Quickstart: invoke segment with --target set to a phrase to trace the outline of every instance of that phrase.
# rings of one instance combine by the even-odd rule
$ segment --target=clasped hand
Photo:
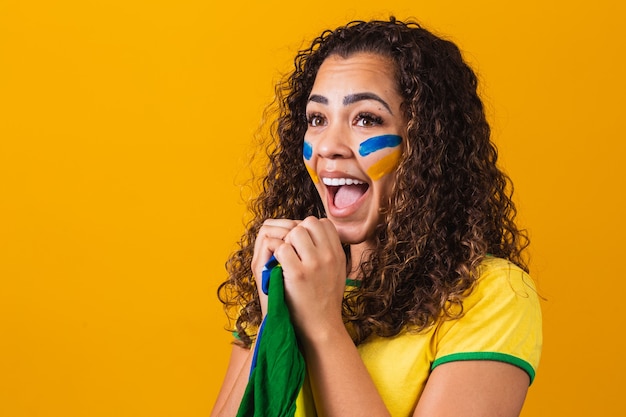
[[[310,337],[323,330],[324,326],[333,325],[343,325],[341,317],[341,309],[346,277],[346,258],[335,227],[329,219],[309,217],[304,220],[267,219],[259,231],[255,244],[252,268],[257,284],[263,315],[267,313],[267,297],[261,290],[261,275],[264,266],[273,254],[283,268],[286,302],[291,313],[294,326],[300,335]]]

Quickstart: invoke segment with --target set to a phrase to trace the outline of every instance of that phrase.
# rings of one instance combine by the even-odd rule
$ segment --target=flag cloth
[[[305,374],[305,364],[304,359],[299,349],[293,326],[290,319],[290,314],[284,299],[284,287],[282,269],[273,256],[265,267],[263,274],[262,290],[268,295],[268,310],[265,318],[259,330],[253,355],[250,377],[236,417],[293,417],[296,407],[295,402],[303,383]]]

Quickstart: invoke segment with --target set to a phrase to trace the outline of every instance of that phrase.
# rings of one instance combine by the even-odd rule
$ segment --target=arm
[[[413,415],[415,417],[519,417],[527,391],[529,382],[528,375],[523,370],[507,363],[491,361],[459,361],[438,366],[431,374]],[[340,335],[335,335],[320,346],[333,346],[332,350],[322,348],[319,352],[306,350],[306,357],[317,408],[321,415],[332,416],[357,416],[361,415],[376,416],[389,415],[349,337],[346,344],[340,342]],[[307,350],[312,346],[307,343]]]
[[[329,254],[342,253],[340,247],[336,247],[329,228],[324,225],[324,220],[315,221],[307,219],[285,237],[286,244],[277,248],[276,255],[284,266],[287,301],[303,348],[316,406],[320,414],[330,416],[366,415],[373,416],[389,414],[343,324],[341,317],[341,303],[345,265]],[[478,416],[518,416],[524,401],[530,380],[528,372],[508,363],[486,360],[470,360],[445,363],[437,366],[430,376],[414,412],[417,417]],[[500,322],[508,330],[511,323],[517,323],[515,333],[529,333],[529,344],[533,346],[535,321],[531,318],[528,326],[520,329],[516,314],[536,313],[526,287],[514,288],[515,284],[510,279],[500,279],[499,271],[494,276],[499,286],[487,284],[488,294],[476,292],[463,319],[448,323],[455,328],[446,332],[446,343],[455,347],[450,353],[467,342],[468,331],[474,321],[484,324],[481,310],[500,318],[490,329],[499,329]],[[508,265],[505,269],[506,274],[515,274]],[[476,303],[481,305],[470,312],[470,305]],[[485,338],[480,338],[477,345],[482,346]],[[500,286],[508,291],[499,291]],[[521,303],[513,309],[515,303]],[[341,288],[336,287],[341,282]]]
[[[211,417],[230,416],[236,415],[247,386],[254,349],[247,349],[233,344],[229,363],[224,380],[212,411]],[[283,239],[292,228],[300,222],[284,219],[268,219],[261,228],[255,242],[255,248],[252,266],[257,282],[262,314],[264,318],[267,311],[267,297],[261,290],[261,270],[273,253],[275,248],[283,243]]]
[[[239,406],[247,385],[252,355],[252,349],[248,349],[235,345],[233,345],[229,362],[224,380],[211,414],[211,417],[217,417],[236,416]]]
[[[444,364],[436,367],[430,376],[413,415],[415,417],[514,417],[519,416],[527,391],[529,383],[529,378],[526,372],[515,366],[507,363],[491,361],[461,361]]]
[[[390,416],[352,340],[346,331],[342,321],[335,326],[329,326],[327,331],[318,333],[315,338],[304,340],[302,344],[315,402],[319,415],[330,416]]]
[[[439,359],[463,352],[473,352],[480,358],[480,352],[498,353],[517,358],[518,362],[492,361],[485,356],[483,360],[453,361],[437,365],[430,375],[414,413],[415,417],[477,416],[486,417],[499,416],[506,417],[519,415],[532,377],[539,361],[542,341],[541,324],[541,311],[538,297],[531,279],[524,271],[504,260],[492,258],[483,264],[477,285],[464,301],[464,315],[460,319],[447,321],[441,325],[437,342]]]
[[[318,414],[326,416],[390,416],[343,322],[342,305],[346,275],[346,259],[335,228],[329,220],[309,217],[292,229],[284,239],[285,243],[276,248],[274,254],[282,265],[285,284],[286,302],[303,351]]]

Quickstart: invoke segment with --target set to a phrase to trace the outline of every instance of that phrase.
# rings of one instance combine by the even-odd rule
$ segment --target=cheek
[[[360,144],[359,149],[359,156],[366,158],[367,173],[370,178],[375,181],[394,171],[398,165],[400,158],[400,147],[402,140],[401,136],[392,134],[386,134],[369,138]]]
[[[371,157],[371,164],[367,169],[367,174],[372,180],[376,181],[388,174],[393,172],[397,167],[399,163],[401,152],[399,148],[397,148],[381,157]]]
[[[378,152],[387,148],[397,148],[401,145],[402,140],[401,136],[392,134],[388,134],[386,135],[381,135],[370,138],[362,142],[359,146],[359,155],[365,157],[371,154]]]
[[[312,144],[306,141],[304,141],[303,144],[303,159],[304,157],[305,161],[309,161],[312,158],[313,150]]]
[[[305,141],[303,143],[303,158],[306,169],[315,184],[319,183],[319,179],[317,175],[313,169],[309,164],[313,154],[313,150],[312,146],[309,142]]]
[[[304,163],[308,173],[309,173],[309,175],[315,184],[318,184],[319,182],[319,178],[313,168],[311,168],[308,164],[306,160],[304,160]]]

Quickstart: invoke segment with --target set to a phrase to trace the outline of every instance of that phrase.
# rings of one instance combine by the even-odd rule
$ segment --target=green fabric
[[[256,365],[252,371],[237,416],[242,417],[254,416],[263,417],[274,417],[293,416],[296,408],[295,402],[303,383],[305,374],[305,362],[300,352],[288,309],[285,303],[282,270],[281,266],[276,266],[271,270],[268,295],[268,311],[264,321],[262,337],[257,338]]]

